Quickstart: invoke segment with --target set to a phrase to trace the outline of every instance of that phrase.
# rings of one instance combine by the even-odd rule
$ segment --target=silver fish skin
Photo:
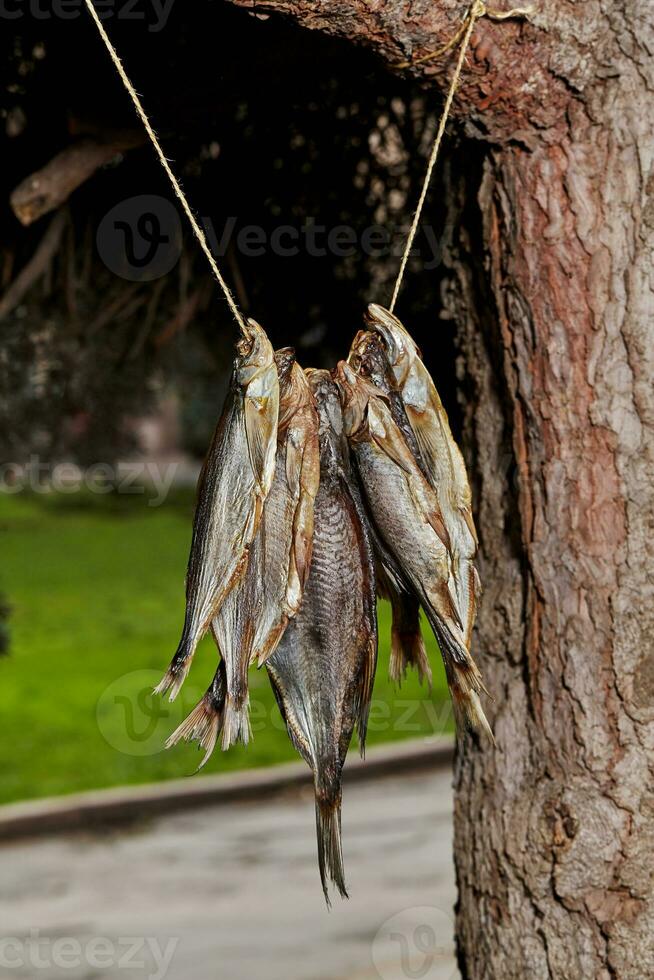
[[[159,693],[170,692],[170,701],[175,698],[188,672],[197,645],[228,595],[245,570],[249,548],[258,528],[264,504],[274,477],[279,407],[279,385],[272,347],[263,329],[253,320],[247,320],[247,334],[238,342],[231,387],[200,476],[191,548],[186,579],[186,611],[182,637],[167,672],[155,691]]]
[[[406,582],[402,582],[396,565],[392,570],[388,567],[392,560],[377,536],[373,535],[377,560],[377,572],[378,594],[390,602],[392,611],[391,646],[389,665],[389,678],[400,687],[409,667],[416,669],[420,683],[426,678],[429,688],[432,683],[432,675],[420,627],[419,604]],[[352,342],[347,362],[357,373],[369,380],[387,401],[392,417],[420,468],[424,473],[426,468],[414,433],[407,416],[403,401],[387,356],[384,341],[380,335],[372,331],[359,331]],[[444,544],[450,549],[449,536],[443,535]]]
[[[312,562],[300,610],[290,622],[278,647],[265,664],[292,742],[314,773],[319,868],[325,897],[329,905],[328,877],[342,895],[346,897],[341,840],[341,772],[355,725],[363,752],[377,653],[374,562],[365,518],[352,488],[338,392],[327,371],[307,371],[318,409],[320,452],[320,484],[315,501]]]
[[[365,497],[367,509],[385,546],[394,557],[424,610],[438,641],[448,677],[454,708],[458,721],[492,736],[479,701],[479,693],[485,691],[479,670],[470,656],[449,584],[450,574],[449,552],[443,540],[442,520],[433,489],[422,473],[392,417],[389,407],[374,385],[354,372],[350,365],[341,360],[334,375],[340,389],[345,427]]]
[[[422,360],[419,349],[399,319],[378,304],[370,304],[364,318],[367,326],[382,336],[388,358],[419,448],[422,468],[436,492],[450,538],[457,606],[469,649],[481,590],[481,584],[474,562],[479,547],[471,506],[471,492],[463,456],[452,435],[448,418],[433,381]]]
[[[311,389],[291,347],[274,352],[280,391],[280,401],[275,475],[265,503],[258,531],[249,549],[247,569],[226,598],[212,623],[212,632],[222,656],[225,678],[225,697],[219,711],[210,689],[188,720],[204,714],[211,731],[220,734],[223,751],[239,740],[248,743],[251,733],[249,724],[248,667],[251,661],[264,662],[276,647],[289,621],[298,611],[310,565],[313,534],[313,508],[319,482],[318,418]],[[204,729],[196,723],[190,736],[197,730],[202,736]]]

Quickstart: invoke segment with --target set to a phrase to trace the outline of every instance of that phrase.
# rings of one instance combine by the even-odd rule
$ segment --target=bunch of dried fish
[[[431,683],[431,673],[420,629],[419,612],[422,607],[440,646],[458,725],[492,735],[481,706],[482,678],[469,650],[480,587],[474,563],[477,547],[466,470],[435,387],[412,340],[395,316],[373,304],[346,360],[332,372],[300,368],[290,347],[274,353],[263,329],[251,319],[237,349],[231,388],[201,475],[187,578],[186,616],[179,647],[157,691],[175,698],[188,672],[198,641],[210,629],[221,655],[213,681],[201,701],[168,740],[167,746],[191,738],[205,750],[203,766],[220,738],[222,749],[249,738],[248,666],[264,664],[292,743],[313,771],[320,873],[327,902],[329,880],[346,896],[341,843],[341,774],[355,727],[363,754],[377,655],[376,596],[390,599],[393,615],[390,674],[399,683],[410,666]]]

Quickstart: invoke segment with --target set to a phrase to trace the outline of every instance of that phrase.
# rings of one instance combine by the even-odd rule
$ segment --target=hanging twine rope
[[[164,154],[139,98],[123,67],[122,63],[99,18],[91,0],[85,0],[86,6],[108,51],[116,69],[133,103],[139,117],[166,173],[176,195],[191,225],[193,232],[206,256],[212,271],[223,293],[231,311],[243,335],[247,336],[246,324],[230,290],[219,269],[207,242],[204,232],[192,212],[185,195]]]
[[[498,20],[527,16],[532,10],[525,8],[516,8],[505,12],[488,10],[483,0],[475,0],[461,27],[450,41],[440,49],[412,62],[406,62],[395,67],[405,67],[426,62],[445,53],[457,44],[463,36],[455,71],[452,78],[431,151],[417,206],[404,249],[389,308],[393,312],[402,283],[409,256],[415,239],[426,197],[455,94],[458,86],[465,58],[476,22],[485,16]]]

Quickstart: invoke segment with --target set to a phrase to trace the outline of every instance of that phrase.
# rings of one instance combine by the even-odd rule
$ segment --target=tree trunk
[[[648,546],[654,522],[652,483],[654,256],[653,18],[646,0],[541,4],[528,24],[479,22],[455,111],[468,136],[486,141],[482,178],[451,176],[445,312],[457,319],[468,459],[475,486],[484,593],[474,648],[495,701],[490,709],[497,749],[466,742],[459,749],[456,772],[455,849],[459,894],[457,926],[460,966],[463,978],[634,978],[654,977],[654,784],[649,764],[654,748],[654,592]],[[453,2],[271,0],[253,9],[289,13],[302,24],[369,44],[389,65],[439,47],[455,32],[461,8]],[[414,68],[442,86],[452,70],[451,56]]]

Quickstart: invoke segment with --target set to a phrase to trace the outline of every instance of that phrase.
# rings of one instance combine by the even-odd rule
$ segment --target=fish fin
[[[443,628],[454,634],[461,633],[461,638],[456,640],[456,646],[462,651],[466,649],[463,625],[456,601],[452,595],[447,581],[443,581],[442,576],[440,581],[435,582],[432,588],[423,601],[423,606],[434,631],[438,632],[431,619],[441,624]]]
[[[465,646],[461,643],[440,624],[435,623],[427,614],[438,641],[442,656],[451,697],[458,731],[462,732],[466,727],[476,732],[485,734],[495,745],[492,731],[483,711],[479,697],[481,693],[490,696],[483,682],[481,672]]]
[[[450,536],[444,521],[442,513],[439,507],[435,506],[426,511],[426,516],[429,523],[445,547],[451,552],[451,541]]]
[[[483,682],[482,676],[477,665],[471,656],[464,642],[459,630],[455,631],[446,623],[435,614],[433,609],[426,605],[425,611],[431,627],[437,639],[446,671],[454,671],[453,678],[461,689],[466,691],[470,690],[490,696]],[[448,683],[451,676],[448,672]]]
[[[265,401],[252,397],[244,397],[244,411],[246,438],[250,463],[254,477],[262,493],[267,493],[266,476],[271,448],[271,442],[275,434],[270,421],[266,414]]]
[[[427,402],[423,409],[405,403],[406,411],[425,465],[431,477],[442,471],[445,456],[451,479],[458,487],[463,477],[464,485],[468,487],[467,475],[460,450],[452,435],[448,417],[434,383],[423,364],[420,369],[427,387]]]
[[[376,445],[399,467],[408,475],[412,476],[416,470],[416,463],[401,433],[392,419],[389,411],[381,407],[380,399],[370,399],[368,406],[368,425],[371,438]]]
[[[285,598],[288,618],[292,618],[299,609],[310,568],[313,546],[314,506],[319,484],[319,453],[316,433],[310,435],[302,449],[301,459],[297,454],[293,462],[293,467],[297,474],[297,488],[296,505],[293,517],[292,534],[289,561],[289,570]],[[287,455],[287,470],[290,459]]]
[[[461,594],[461,602],[465,604],[466,608],[462,610],[462,619],[465,624],[465,638],[466,646],[470,649],[473,629],[479,604],[481,587],[479,576],[475,567],[471,562],[466,562],[464,570],[467,580],[467,589]]]
[[[288,625],[289,616],[283,612],[277,624],[269,633],[263,646],[253,651],[250,660],[250,664],[256,661],[258,669],[265,664],[274,653]]]
[[[341,834],[341,794],[335,800],[330,795],[325,797],[316,789],[316,824],[319,868],[324,895],[327,906],[331,908],[331,904],[328,888],[328,877],[336,887],[343,898],[349,898],[346,888],[344,874]]]
[[[432,674],[422,634],[419,625],[416,630],[411,631],[398,628],[393,622],[391,633],[391,650],[389,662],[389,679],[400,687],[409,666],[413,667],[417,671],[419,683],[426,679],[428,687],[431,691],[432,685]]]
[[[300,477],[302,464],[303,450],[302,445],[298,443],[296,433],[290,428],[286,444],[285,471],[286,480],[290,494],[295,499],[299,498],[300,492]]]
[[[367,641],[362,666],[357,683],[357,689],[354,702],[354,707],[360,755],[364,758],[367,732],[367,727],[374,684],[377,658],[377,634],[375,629]]]
[[[474,541],[475,549],[478,547],[478,537],[472,513],[469,507],[459,507],[459,510],[468,529]]]
[[[226,668],[225,661],[221,659],[211,684],[204,696],[188,716],[168,738],[165,744],[168,749],[182,740],[190,741],[195,739],[206,752],[196,772],[200,770],[206,763],[214,750],[222,722],[225,702],[226,686]]]
[[[249,697],[239,704],[228,695],[226,700],[221,735],[221,747],[224,752],[239,740],[246,746],[252,735],[249,718]]]
[[[362,643],[364,647],[362,664],[359,676],[355,698],[355,714],[360,754],[364,757],[368,719],[374,684],[378,650],[378,626],[377,619],[375,562],[370,526],[358,489],[345,474],[341,473],[344,500],[348,501],[352,513],[355,519],[362,563],[363,577],[362,587],[364,614]]]
[[[303,448],[301,466],[299,472],[299,497],[293,521],[293,555],[300,593],[300,600],[309,574],[313,544],[314,514],[315,499],[319,488],[320,472],[320,460],[317,421],[316,417],[315,427],[306,438]]]
[[[215,747],[220,725],[220,716],[208,693],[200,701],[188,716],[169,737],[166,741],[165,747],[170,748],[182,740],[189,741],[196,740],[201,748],[205,749],[205,754],[197,770],[202,769],[210,757]]]
[[[467,729],[486,737],[495,748],[496,742],[491,728],[482,708],[479,696],[475,690],[464,692],[452,686],[452,702],[457,730],[460,735]]]
[[[169,701],[174,701],[178,694],[190,670],[197,643],[184,633],[177,650],[171,661],[170,665],[163,678],[153,690],[154,694],[162,695],[169,691]]]
[[[473,587],[475,595],[477,602],[482,595],[483,589],[481,581],[478,570],[474,564],[472,564],[473,580]]]

